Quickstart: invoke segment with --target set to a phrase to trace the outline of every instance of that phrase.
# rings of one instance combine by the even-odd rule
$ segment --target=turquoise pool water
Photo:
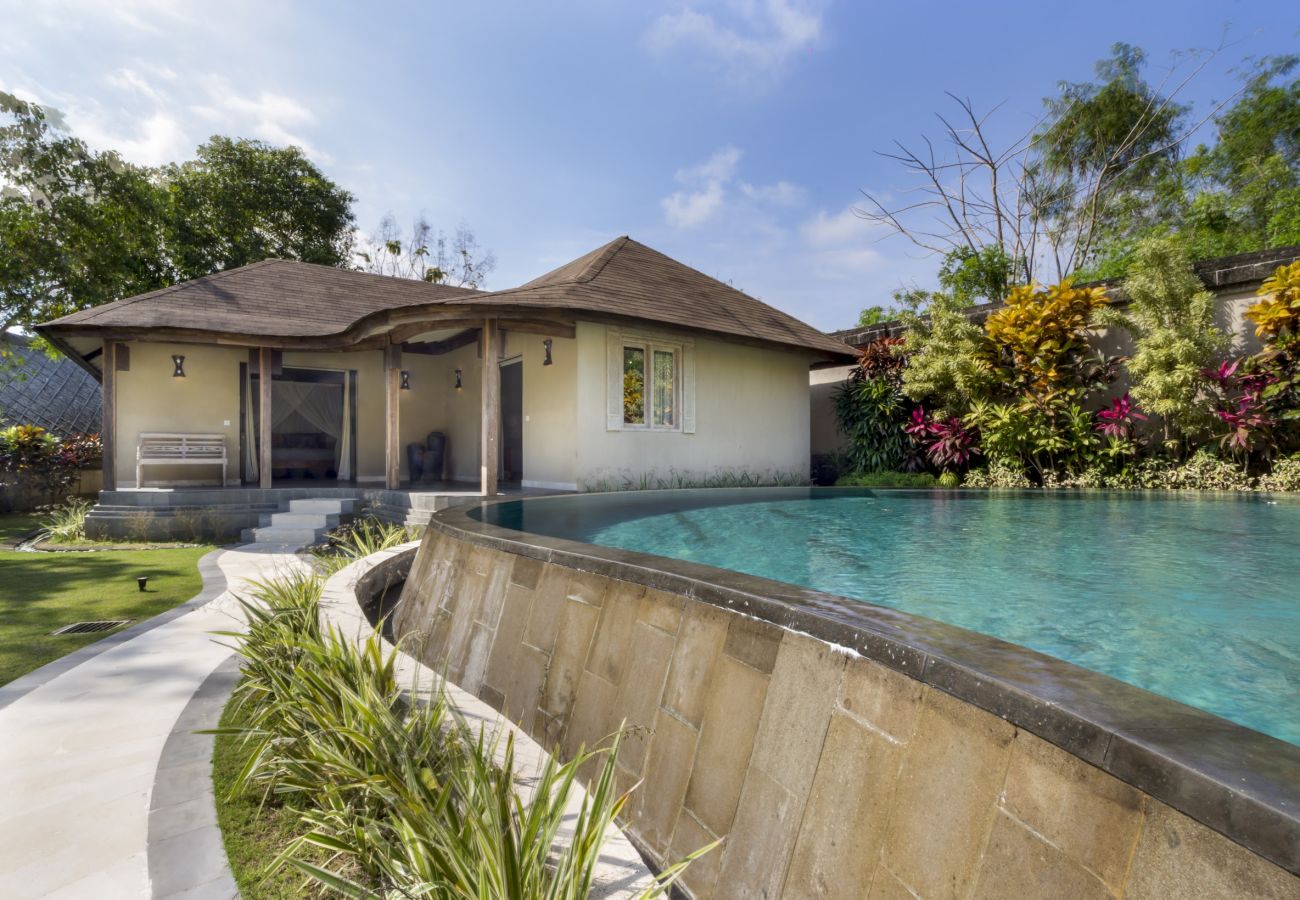
[[[791,491],[663,492],[559,498],[494,506],[489,519],[507,527],[708,564],[905,610],[1032,648],[1211,712],[1299,745],[1300,741],[1300,502],[1214,496],[876,491]]]

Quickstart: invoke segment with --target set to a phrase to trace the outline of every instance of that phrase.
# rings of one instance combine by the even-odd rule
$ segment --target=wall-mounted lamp
[[[457,392],[461,392],[463,390],[462,375],[462,370],[458,368],[455,371],[455,383],[454,387]]]
[[[187,377],[183,367],[185,358],[185,355],[173,355],[171,358],[174,365],[173,377]]]
[[[553,343],[552,339],[546,339],[543,341],[544,347],[544,358],[543,365],[546,366],[552,365],[553,361],[552,356],[552,347]]]
[[[410,390],[411,388],[409,371],[405,370],[401,370],[400,375],[400,389],[405,390]]]

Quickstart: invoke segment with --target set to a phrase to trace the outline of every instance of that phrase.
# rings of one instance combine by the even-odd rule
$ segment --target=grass
[[[307,886],[303,875],[288,867],[267,874],[268,865],[301,833],[299,815],[289,807],[261,803],[259,797],[237,791],[238,777],[247,764],[254,747],[234,734],[218,734],[215,741],[212,778],[218,818],[228,859],[241,896],[247,900],[294,900],[317,893]],[[237,703],[227,703],[219,727],[234,729],[246,727],[250,722],[247,707]]]
[[[19,513],[0,513],[0,545],[10,545],[40,527],[40,521],[43,514],[35,512],[23,512]]]
[[[206,547],[165,550],[116,551],[81,553],[0,552],[0,685],[106,636],[101,634],[53,636],[48,633],[63,625],[86,620],[117,619],[144,620],[194,597],[203,586],[196,561],[212,548]],[[149,590],[143,594],[137,590],[136,577],[149,576]]]

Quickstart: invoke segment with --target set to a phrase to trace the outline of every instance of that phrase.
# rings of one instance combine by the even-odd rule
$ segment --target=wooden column
[[[486,318],[482,331],[482,379],[481,489],[484,496],[491,497],[497,495],[498,483],[500,412],[500,391],[499,336],[496,318]]]
[[[386,485],[389,490],[397,490],[400,486],[400,373],[402,362],[402,351],[400,343],[385,347],[385,390],[386,418],[385,437]]]
[[[117,343],[105,340],[101,356],[102,373],[101,384],[101,429],[103,490],[112,491],[117,489],[115,463],[116,455],[115,390],[117,366]]]
[[[267,347],[258,347],[259,393],[260,397],[259,424],[259,487],[264,490],[269,490],[272,486],[272,404],[273,358],[272,350]]]

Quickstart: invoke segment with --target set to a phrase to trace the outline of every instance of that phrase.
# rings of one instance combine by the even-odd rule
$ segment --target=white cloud
[[[717,15],[690,7],[660,16],[649,31],[647,38],[650,47],[657,52],[667,53],[682,47],[696,50],[721,69],[730,82],[745,83],[770,79],[778,75],[793,55],[812,47],[822,34],[822,15],[820,9],[808,3],[789,0],[751,0],[728,3],[729,21],[724,21]]]
[[[176,118],[160,111],[153,113],[126,132],[116,130],[121,123],[116,121],[106,121],[98,114],[85,115],[80,111],[69,110],[69,122],[72,132],[93,146],[117,151],[126,160],[144,165],[154,166],[184,159],[194,148],[182,125]]]
[[[293,98],[263,90],[251,96],[241,96],[224,77],[208,76],[203,82],[207,95],[206,102],[194,106],[193,111],[201,117],[243,137],[257,138],[278,144],[291,144],[302,148],[306,153],[319,161],[327,160],[322,152],[312,147],[298,129],[313,124],[316,118],[311,110]]]
[[[810,245],[823,247],[843,244],[857,240],[863,241],[872,239],[872,225],[854,213],[853,207],[849,207],[837,213],[828,215],[825,210],[819,210],[815,216],[803,223],[801,231],[805,239]]]
[[[706,162],[678,170],[675,177],[678,182],[687,185],[687,189],[675,191],[661,201],[665,216],[670,225],[681,228],[694,228],[713,218],[723,207],[725,199],[725,187],[733,178],[742,153],[738,148],[729,145],[718,150]]]
[[[714,181],[697,192],[677,191],[661,200],[666,218],[670,224],[682,228],[691,228],[699,226],[713,217],[722,206],[724,197],[721,184]]]
[[[802,187],[787,181],[782,180],[769,185],[755,185],[743,182],[740,187],[745,196],[756,201],[770,203],[782,206],[795,206],[804,199],[805,193]]]

